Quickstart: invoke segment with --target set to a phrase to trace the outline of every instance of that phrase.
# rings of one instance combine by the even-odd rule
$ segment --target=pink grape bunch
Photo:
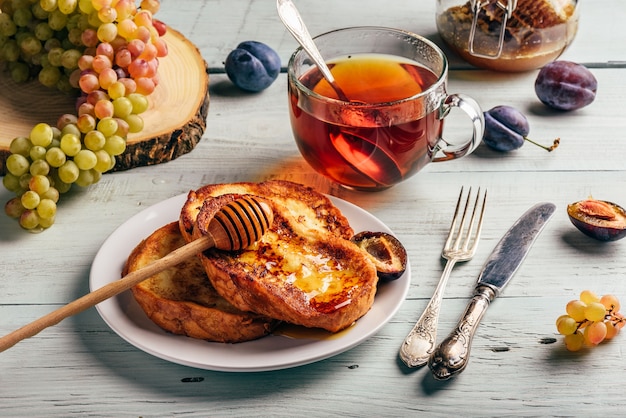
[[[600,297],[589,290],[583,290],[580,295],[579,299],[571,300],[566,306],[566,314],[559,316],[556,322],[556,327],[559,334],[564,335],[564,341],[566,348],[570,351],[578,351],[585,346],[592,347],[615,337],[626,323],[626,319],[620,312],[620,302],[616,296],[609,294]]]
[[[13,138],[2,184],[17,195],[5,204],[5,214],[18,219],[23,228],[32,231],[40,231],[54,224],[59,195],[70,190],[73,184],[86,187],[99,181],[102,174],[114,168],[116,158],[125,151],[128,134],[141,132],[145,127],[141,114],[149,108],[148,98],[159,83],[159,59],[169,55],[164,37],[166,25],[154,18],[160,7],[160,0],[141,0],[138,5],[132,0],[0,0],[0,64],[16,82],[24,82],[36,77],[42,85],[65,92],[77,94],[76,113],[61,115],[55,124],[40,123],[33,127],[28,136]]]

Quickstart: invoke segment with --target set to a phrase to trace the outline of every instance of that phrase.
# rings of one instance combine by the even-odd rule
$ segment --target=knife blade
[[[532,207],[522,215],[504,235],[494,249],[482,268],[472,298],[468,304],[456,327],[446,339],[442,341],[429,358],[428,366],[437,380],[445,380],[456,375],[465,369],[469,360],[470,349],[474,335],[483,316],[492,300],[500,294],[502,290],[509,282],[519,268],[533,244],[555,211],[556,207],[553,203],[540,203]]]

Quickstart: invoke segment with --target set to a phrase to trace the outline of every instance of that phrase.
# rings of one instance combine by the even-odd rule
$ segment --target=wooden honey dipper
[[[46,315],[0,338],[0,352],[7,350],[19,342],[35,335],[46,328],[57,324],[64,319],[87,309],[130,288],[148,278],[210,248],[215,248],[228,251],[235,251],[243,249],[260,240],[267,230],[271,227],[273,220],[273,213],[269,205],[263,200],[254,196],[244,195],[221,207],[208,223],[207,233],[144,267],[128,274],[116,281],[112,282],[81,297]]]

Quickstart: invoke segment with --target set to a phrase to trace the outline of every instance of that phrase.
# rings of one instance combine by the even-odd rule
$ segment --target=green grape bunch
[[[115,167],[116,157],[125,151],[128,134],[141,132],[145,126],[141,116],[149,107],[148,98],[159,83],[159,59],[169,55],[164,37],[166,25],[154,18],[160,7],[160,0],[141,0],[138,5],[134,0],[0,0],[0,69],[5,71],[17,82],[25,82],[35,78],[44,86],[76,95],[76,114],[61,114],[55,125],[37,123],[28,134],[11,140],[3,186],[16,195],[5,204],[5,214],[17,219],[24,229],[34,232],[42,231],[54,224],[59,196],[75,185],[85,187],[98,182],[103,174]]]
[[[578,351],[585,346],[592,347],[597,345],[604,341],[614,338],[626,324],[626,319],[620,312],[620,302],[615,295],[608,294],[601,297],[589,290],[583,290],[577,300],[571,300],[566,306],[566,313],[558,317],[556,321],[556,327],[559,334],[564,335],[564,341],[566,348],[570,351]]]

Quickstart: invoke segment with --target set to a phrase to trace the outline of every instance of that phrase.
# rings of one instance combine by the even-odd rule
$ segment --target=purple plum
[[[594,75],[584,66],[580,64],[568,61],[555,61],[541,68],[535,82],[535,91],[539,99],[548,106],[560,110],[572,110],[579,109],[592,103],[595,99],[597,88],[597,81]]]

